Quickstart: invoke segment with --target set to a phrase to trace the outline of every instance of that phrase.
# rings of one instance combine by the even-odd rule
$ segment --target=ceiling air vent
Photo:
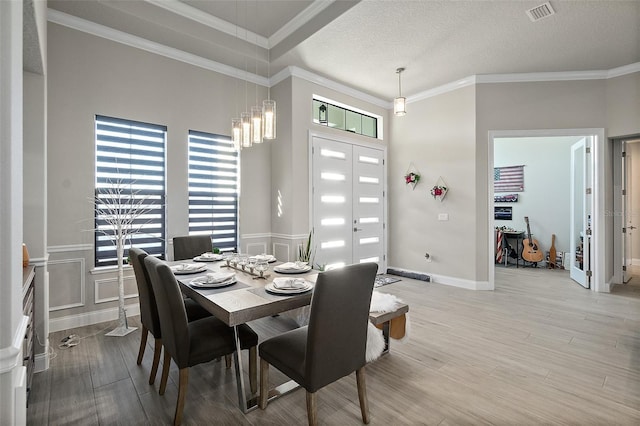
[[[550,3],[551,2],[546,2],[546,3],[526,11],[526,13],[532,22],[536,22],[537,21],[555,14],[555,12]]]

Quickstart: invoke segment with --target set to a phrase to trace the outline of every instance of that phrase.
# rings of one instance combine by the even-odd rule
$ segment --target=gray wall
[[[474,209],[476,201],[474,162],[476,154],[475,141],[475,87],[468,87],[407,105],[407,116],[392,118],[389,157],[389,207],[390,225],[389,266],[447,276],[466,281],[475,281],[477,267],[474,252],[477,221]],[[443,202],[434,199],[430,194],[430,190],[441,176],[449,190]],[[411,165],[422,175],[414,190],[404,182],[404,176]],[[437,216],[442,213],[450,215],[448,221],[439,221]],[[425,252],[430,254],[432,261],[427,263]]]
[[[489,214],[488,184],[492,171],[488,170],[489,132],[499,130],[530,130],[604,128],[608,131],[606,137],[640,133],[638,97],[639,72],[631,75],[605,80],[480,84],[408,104],[407,116],[391,119],[389,190],[390,194],[390,266],[439,275],[449,283],[476,288],[473,284],[488,281]],[[438,177],[442,175],[451,189],[441,206],[426,203],[426,192]],[[420,170],[424,178],[414,191],[407,190],[400,180],[411,161]],[[603,162],[608,170],[604,177],[604,189],[612,187],[610,142],[601,140],[604,155]],[[613,219],[607,216],[604,221],[606,253],[613,253]],[[613,256],[608,256],[604,276],[608,281],[613,275]],[[605,208],[613,208],[612,195],[605,190]],[[450,214],[448,222],[436,221],[439,212]],[[434,255],[430,264],[423,257],[427,249]],[[619,98],[620,105],[613,101],[612,97]]]
[[[115,302],[105,300],[116,296],[115,273],[90,272],[93,267],[93,212],[90,200],[93,192],[94,166],[94,115],[99,114],[142,121],[167,126],[167,238],[188,233],[187,152],[187,134],[190,129],[228,135],[234,106],[244,109],[244,83],[229,77],[53,24],[49,24],[49,29],[48,172],[48,243],[51,249],[51,306],[75,306],[53,312],[51,318],[73,315],[116,307]],[[268,247],[271,224],[270,211],[270,143],[241,152],[240,235],[259,235],[261,246]],[[136,295],[135,283],[130,277],[125,284],[128,296]],[[259,87],[259,99],[266,98],[266,89]],[[251,99],[255,98],[255,86],[250,85]],[[167,249],[170,254],[172,245],[167,243]]]

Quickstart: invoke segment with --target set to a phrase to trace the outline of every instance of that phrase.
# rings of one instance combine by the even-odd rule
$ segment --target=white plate
[[[307,292],[313,289],[314,285],[309,282],[305,282],[306,287],[294,289],[282,289],[274,287],[272,282],[265,285],[265,291],[276,294],[289,295],[302,293]]]
[[[214,283],[209,283],[206,281],[207,277],[205,276],[192,279],[189,284],[193,287],[198,288],[217,288],[229,286],[236,283],[237,281],[235,276],[225,281]]]
[[[300,269],[295,268],[289,269],[283,269],[278,267],[280,266],[276,266],[272,269],[276,272],[286,274],[298,274],[305,273],[311,270],[312,269],[310,265],[306,265],[304,268]]]
[[[268,263],[273,263],[277,261],[277,260],[274,256],[270,255],[262,256],[264,255],[259,255],[257,256],[252,256],[251,258],[258,260],[267,260]]]
[[[175,265],[171,267],[172,272],[177,275],[182,275],[198,273],[205,271],[207,267],[206,265],[181,264],[179,265]],[[185,269],[184,265],[188,265]]]
[[[223,259],[223,256],[219,254],[212,254],[214,255],[204,256],[202,255],[194,257],[192,261],[199,262],[210,262],[219,261]]]

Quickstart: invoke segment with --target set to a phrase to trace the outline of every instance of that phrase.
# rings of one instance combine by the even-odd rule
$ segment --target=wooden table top
[[[302,274],[282,274],[273,271],[273,267],[279,263],[270,264],[269,276],[265,279],[254,279],[255,277],[247,272],[225,267],[223,261],[206,263],[207,269],[200,273],[176,276],[183,293],[199,303],[207,310],[230,326],[238,325],[257,319],[281,313],[293,309],[309,305],[311,301],[312,291],[294,295],[277,295],[269,293],[263,288],[276,277],[298,277],[315,283],[317,276],[317,271],[313,270]],[[236,272],[237,284],[227,287],[209,289],[205,288],[193,288],[189,284],[192,279],[217,271],[230,272]],[[180,262],[168,262],[169,264],[190,263],[181,260]]]

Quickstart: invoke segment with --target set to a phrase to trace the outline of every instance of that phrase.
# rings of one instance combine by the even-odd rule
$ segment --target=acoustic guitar
[[[555,246],[555,234],[552,234],[551,245],[550,249],[549,250],[549,257],[548,268],[553,269],[555,269],[557,265],[556,264],[556,258],[557,254]]]
[[[535,263],[542,261],[544,257],[543,252],[539,249],[539,245],[538,241],[532,238],[531,235],[529,221],[528,217],[525,217],[525,221],[527,226],[527,238],[523,240],[523,245],[522,258],[526,261],[530,262]]]

